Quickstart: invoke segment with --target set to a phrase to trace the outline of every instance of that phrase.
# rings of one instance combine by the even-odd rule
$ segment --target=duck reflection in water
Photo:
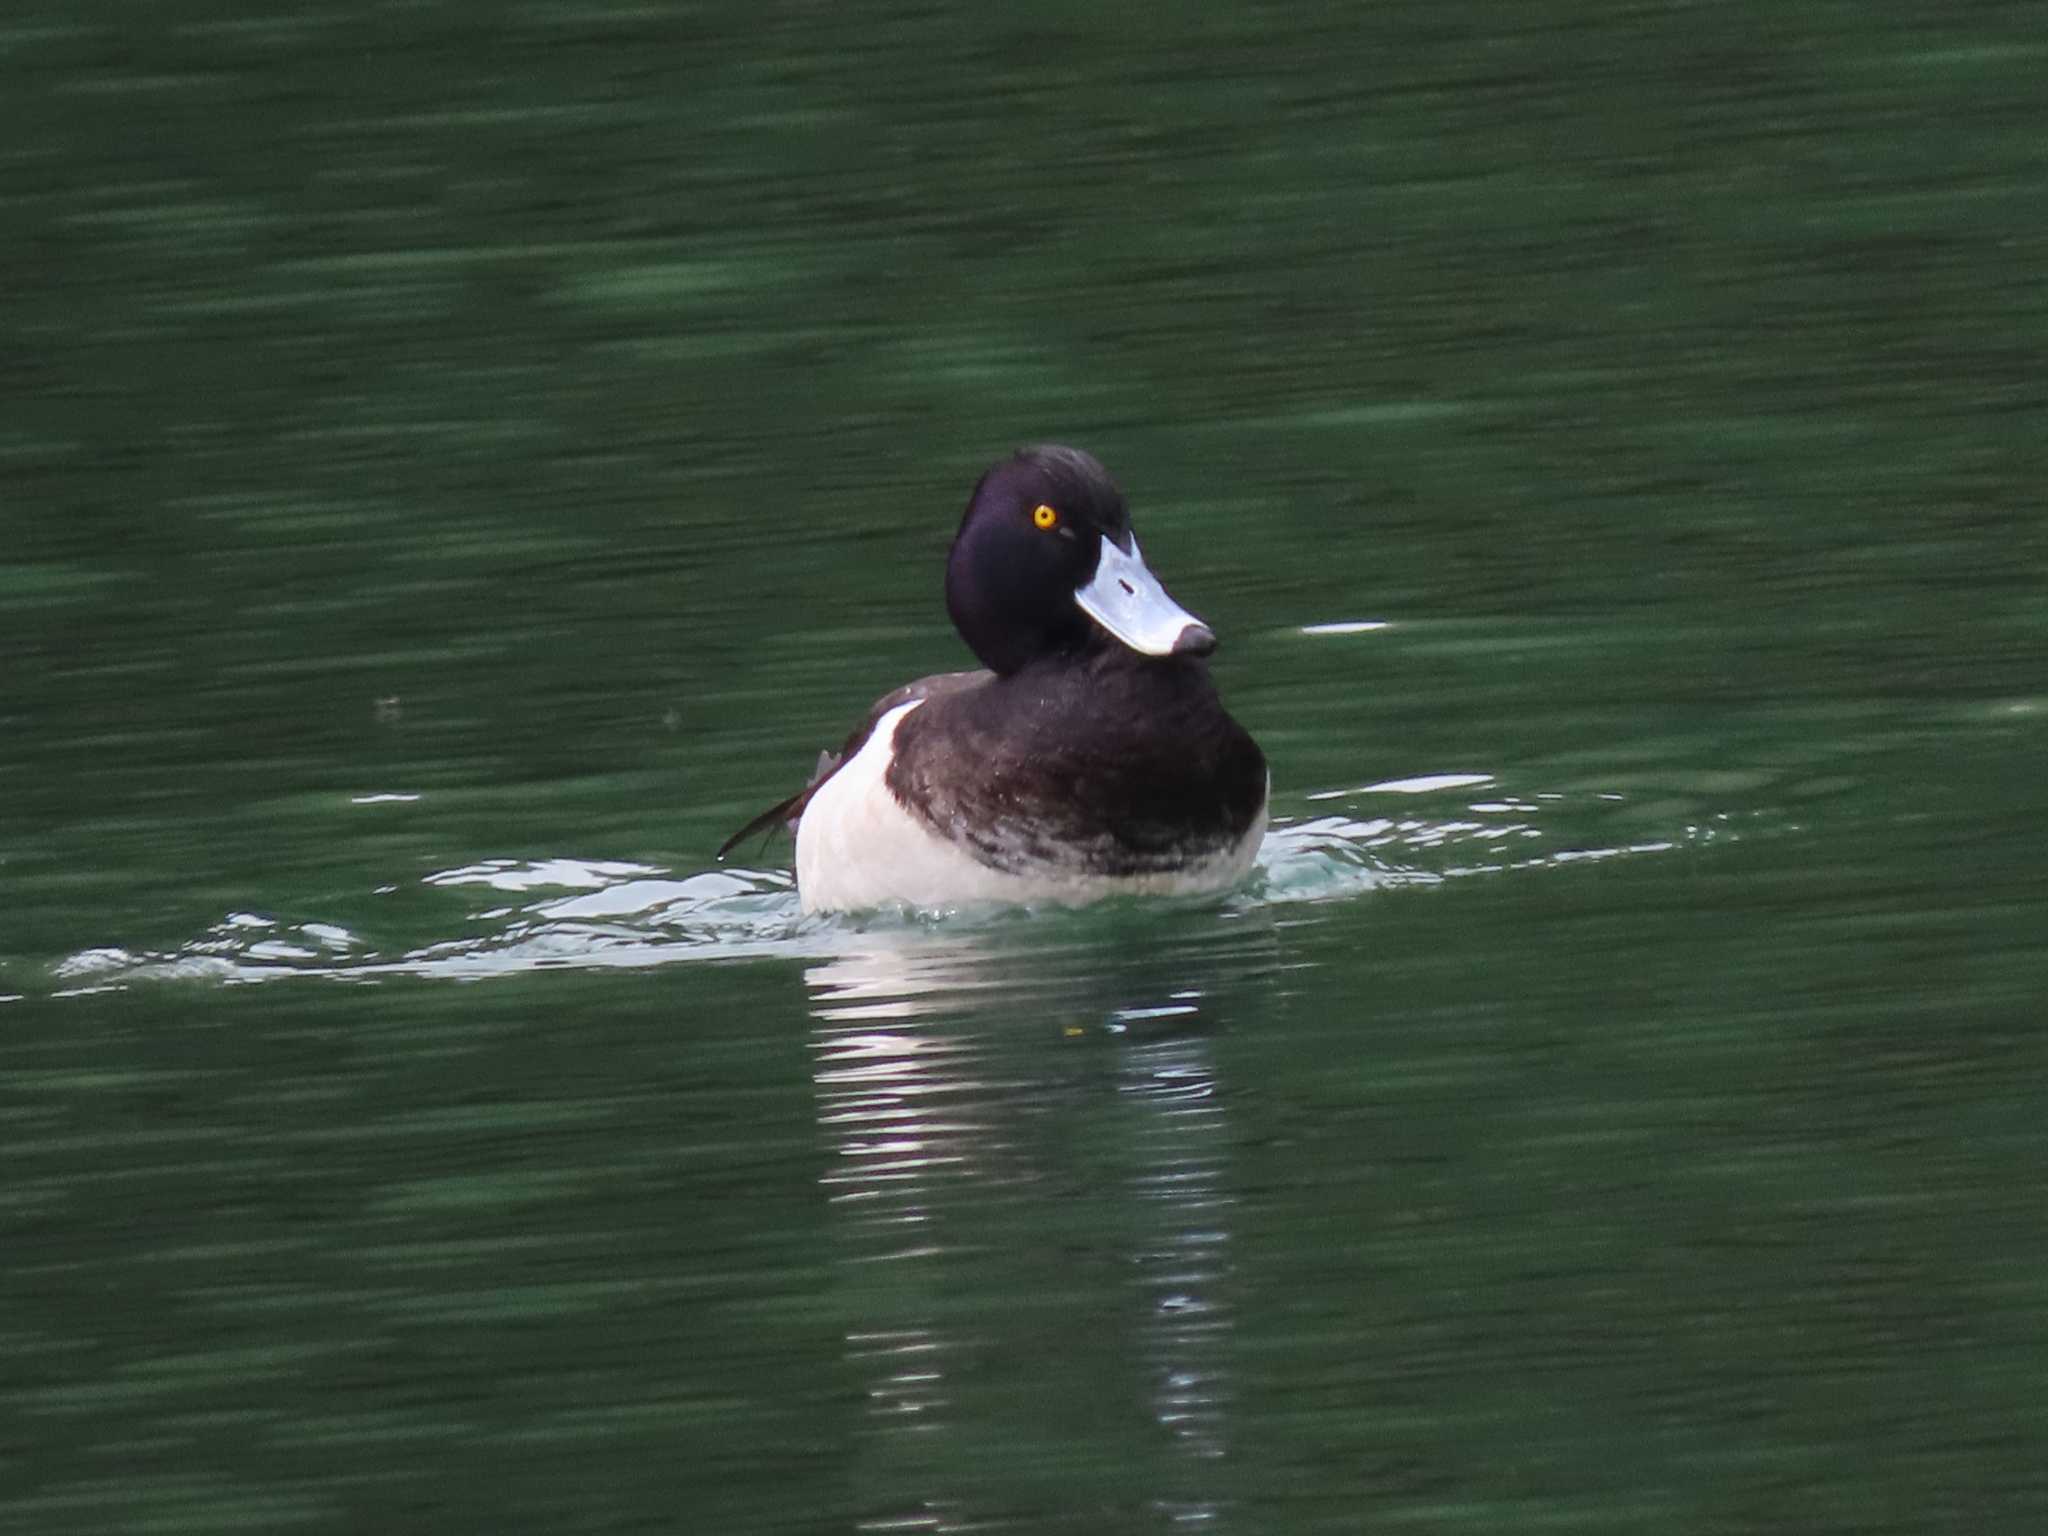
[[[840,1247],[834,1282],[846,1301],[848,1358],[862,1380],[868,1417],[860,1460],[884,1521],[915,1517],[992,1518],[1060,1508],[1129,1506],[1202,1518],[1216,1509],[1216,1465],[1227,1445],[1230,1209],[1227,1120],[1211,1050],[1220,1005],[1189,974],[1185,953],[1150,979],[1090,948],[1004,947],[998,939],[902,931],[878,935],[810,968],[815,1088]],[[1157,1425],[1157,1455],[1103,1466],[1099,1446],[1130,1444],[1129,1414],[1144,1411]]]

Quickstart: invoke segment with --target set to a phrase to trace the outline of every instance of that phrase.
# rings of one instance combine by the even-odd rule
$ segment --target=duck
[[[878,699],[838,753],[822,753],[809,784],[741,826],[717,851],[720,861],[745,839],[783,823],[794,828],[796,885],[804,914],[892,908],[945,909],[989,904],[1078,906],[1113,896],[1204,895],[1231,890],[1250,874],[1266,829],[1270,776],[1263,752],[1223,705],[1207,664],[1218,643],[1215,632],[1172,598],[1142,558],[1125,497],[1097,458],[1076,447],[1045,443],[1020,448],[985,471],[971,493],[947,557],[944,588],[948,617],[981,667],[920,678]]]

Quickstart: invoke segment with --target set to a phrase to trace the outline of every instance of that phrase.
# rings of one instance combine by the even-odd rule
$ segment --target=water
[[[0,32],[0,391],[0,1528],[25,1531],[444,1530],[2030,1531],[2047,1521],[2048,1229],[2040,1215],[2048,524],[2041,518],[2045,122],[2032,8],[1567,6],[1193,12],[1172,31],[1073,12],[973,23],[911,8],[744,18],[665,5],[252,11],[192,4],[15,9]],[[708,858],[888,686],[963,660],[938,604],[938,563],[973,475],[1014,441],[1078,440],[1120,474],[1155,568],[1223,637],[1218,680],[1274,763],[1276,830],[1246,891],[1216,902],[926,918],[801,918],[781,844]]]

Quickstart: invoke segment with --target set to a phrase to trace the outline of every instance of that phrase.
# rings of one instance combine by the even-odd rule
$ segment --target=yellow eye
[[[1039,530],[1051,530],[1059,524],[1059,514],[1049,505],[1039,504],[1032,513],[1032,522]]]

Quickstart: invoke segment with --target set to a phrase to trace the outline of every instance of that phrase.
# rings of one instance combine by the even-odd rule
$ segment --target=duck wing
[[[855,756],[871,735],[877,722],[889,711],[904,704],[985,685],[994,675],[985,669],[932,675],[902,686],[877,700],[837,754],[821,751],[814,772],[805,787],[756,815],[723,842],[714,856],[721,863],[734,847],[757,833],[772,832],[777,824],[785,824],[793,831],[814,793],[847,761]]]

